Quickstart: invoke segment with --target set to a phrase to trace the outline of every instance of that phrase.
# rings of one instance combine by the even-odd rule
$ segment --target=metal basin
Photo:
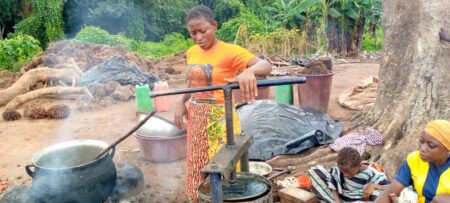
[[[155,115],[155,116],[151,117],[141,128],[136,131],[136,134],[143,137],[167,137],[178,136],[184,133],[174,125],[174,123],[163,118]],[[146,115],[147,114],[138,113],[138,122],[144,119]]]
[[[266,176],[272,172],[272,168],[269,164],[262,162],[249,162],[249,172],[252,173],[263,176]]]

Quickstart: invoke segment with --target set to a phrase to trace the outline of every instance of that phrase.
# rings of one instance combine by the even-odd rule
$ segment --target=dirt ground
[[[9,188],[23,184],[30,185],[31,179],[24,170],[24,166],[31,163],[33,154],[47,146],[63,141],[73,139],[96,139],[111,143],[129,131],[137,122],[135,100],[127,102],[115,104],[106,108],[90,112],[80,112],[72,109],[72,114],[64,120],[33,120],[23,119],[11,122],[7,122],[0,118],[0,136],[1,140],[0,155],[0,182],[6,182]],[[184,192],[185,184],[184,180],[185,174],[184,159],[168,163],[156,164],[143,160],[140,156],[136,139],[132,136],[118,145],[114,159],[116,163],[123,162],[135,165],[143,172],[145,180],[143,186],[136,191],[132,199],[136,202],[187,202]],[[347,125],[351,116],[357,112],[340,107],[337,101],[338,96],[343,90],[352,86],[371,75],[378,75],[379,63],[361,63],[335,64],[333,68],[334,74],[331,97],[328,113],[332,118]],[[158,114],[171,119],[172,111]],[[180,87],[180,81],[173,81],[170,87]],[[40,103],[50,104],[57,102],[50,100],[41,100]],[[72,101],[63,101],[71,106],[75,106]],[[0,107],[0,112],[4,112],[4,107]]]

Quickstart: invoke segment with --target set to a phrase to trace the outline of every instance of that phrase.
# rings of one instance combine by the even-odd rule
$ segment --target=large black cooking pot
[[[115,150],[114,148],[99,159],[95,160],[97,154],[109,145],[104,142],[96,140],[72,140],[53,145],[38,152],[33,156],[32,163],[25,167],[27,173],[33,178],[29,196],[36,202],[87,203],[101,203],[111,194],[116,182],[116,169],[112,160]]]

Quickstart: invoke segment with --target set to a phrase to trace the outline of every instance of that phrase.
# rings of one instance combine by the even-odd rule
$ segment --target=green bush
[[[161,42],[141,41],[128,38],[122,35],[111,35],[107,32],[97,27],[90,26],[84,28],[75,36],[75,40],[88,43],[104,44],[113,46],[120,45],[124,47],[129,51],[136,52],[143,58],[159,58],[164,56],[168,56],[175,53],[187,50],[191,46],[194,44],[192,40],[186,39],[183,35],[179,33],[175,33],[165,36]]]
[[[174,34],[166,35],[161,42],[142,42],[135,48],[132,51],[138,52],[142,56],[155,59],[155,58],[159,58],[164,56],[168,56],[180,52],[185,51],[195,43],[190,39],[186,39],[182,34],[178,33],[172,33]]]
[[[39,41],[30,36],[26,35],[18,35],[10,39],[0,40],[0,69],[13,70],[17,70],[21,65],[30,60],[38,53],[42,52]]]
[[[130,47],[132,40],[125,37],[121,35],[111,35],[106,31],[98,27],[91,26],[87,26],[80,30],[75,37],[75,41],[76,40],[83,42],[100,44],[104,44],[113,46],[117,45],[121,45],[127,48]]]
[[[375,39],[370,32],[365,32],[363,38],[363,42],[362,49],[365,51],[377,51],[382,49],[383,37],[383,31],[382,29],[378,29],[377,28],[376,33],[378,39],[378,43],[375,42]]]
[[[243,12],[238,16],[229,20],[222,24],[221,28],[217,31],[217,35],[219,39],[229,42],[234,42],[238,33],[240,27],[243,25],[247,28],[246,30],[246,34],[251,36],[252,35],[256,35],[254,34],[260,33],[260,34],[265,32],[265,26],[264,24],[257,16],[250,12]]]

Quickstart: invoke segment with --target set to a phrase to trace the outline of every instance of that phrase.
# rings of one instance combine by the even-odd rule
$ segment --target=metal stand
[[[241,172],[249,172],[249,163],[248,150],[253,142],[253,136],[243,132],[237,136],[234,135],[233,121],[232,90],[240,88],[238,83],[230,83],[232,84],[191,88],[156,92],[152,92],[150,97],[154,97],[170,95],[190,93],[223,89],[224,92],[226,125],[226,133],[227,143],[210,159],[208,164],[202,170],[203,173],[209,174],[210,179],[211,201],[214,203],[219,203],[223,202],[223,197],[222,184],[228,184],[232,187],[236,182],[236,165],[239,160],[241,164]],[[297,77],[295,78],[287,78],[271,80],[263,80],[257,81],[257,87],[263,87],[280,85],[306,83],[306,77]]]

